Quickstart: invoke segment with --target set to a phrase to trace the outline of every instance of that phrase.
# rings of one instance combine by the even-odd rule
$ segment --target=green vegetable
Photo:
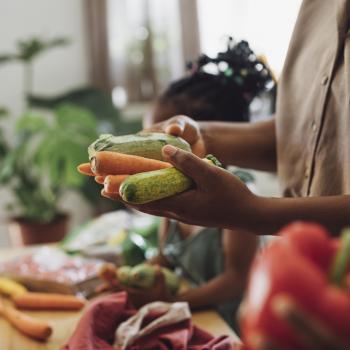
[[[119,282],[125,285],[143,289],[144,288],[150,288],[154,286],[156,274],[156,268],[154,265],[144,264],[144,263],[133,267],[127,266],[120,267],[117,271],[117,277]],[[175,273],[170,270],[166,268],[162,267],[161,270],[164,275],[165,283],[170,292],[174,295],[178,292],[180,285],[180,279]]]
[[[173,295],[177,294],[178,291],[180,286],[180,280],[178,276],[173,272],[170,270],[166,268],[163,268],[161,269],[163,273],[165,278],[165,282],[170,291]]]
[[[123,182],[120,187],[120,194],[123,200],[129,203],[136,204],[142,204],[150,202],[175,195],[190,189],[193,185],[193,181],[177,169],[173,167],[171,168],[164,169],[148,172],[135,174],[130,176],[125,180]],[[204,159],[216,166],[221,166],[220,162],[213,156],[209,155]]]
[[[103,134],[93,143],[89,146],[88,151],[90,159],[95,156],[95,153],[101,151],[113,151],[125,154],[141,156],[147,158],[159,160],[163,160],[162,151],[163,146],[169,144],[184,150],[191,151],[190,145],[186,141],[181,138],[161,133],[138,133],[140,134],[135,134],[119,136],[115,136],[108,134]]]
[[[130,280],[133,286],[143,288],[149,288],[154,285],[155,277],[155,271],[154,266],[146,264],[141,264],[132,268],[130,274]]]
[[[116,275],[119,282],[125,285],[129,285],[130,283],[130,273],[132,269],[130,266],[122,266],[117,269],[117,271]]]
[[[350,260],[350,229],[348,228],[343,230],[341,237],[341,245],[339,250],[335,257],[335,259],[331,267],[330,275],[330,279],[332,282],[340,287],[342,287],[344,283],[344,277],[348,269],[349,264]]]

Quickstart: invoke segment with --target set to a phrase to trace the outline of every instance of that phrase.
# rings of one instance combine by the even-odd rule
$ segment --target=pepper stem
[[[343,284],[345,275],[348,269],[350,261],[350,228],[348,228],[343,230],[341,237],[340,247],[339,250],[335,256],[330,270],[330,282],[341,287]]]

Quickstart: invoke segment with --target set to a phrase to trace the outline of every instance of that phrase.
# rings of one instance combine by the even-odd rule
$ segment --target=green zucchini
[[[153,287],[156,281],[156,269],[155,265],[152,265],[143,263],[133,267],[125,266],[119,269],[128,268],[128,276],[127,285],[138,288],[145,288],[145,289]],[[168,288],[170,292],[174,295],[178,292],[180,285],[180,280],[178,276],[172,271],[166,268],[161,267],[161,272],[163,273],[166,287]],[[123,283],[120,279],[118,280]]]
[[[130,176],[125,180],[123,182],[120,187],[119,192],[123,200],[132,204],[142,204],[150,202],[172,196],[190,189],[193,185],[193,181],[176,168],[175,167],[135,174]],[[221,166],[220,162],[212,155],[208,155],[205,160],[217,166]]]
[[[163,146],[169,144],[186,151],[191,151],[190,145],[186,141],[181,138],[161,133],[141,133],[137,134],[120,136],[114,136],[110,134],[103,134],[93,143],[88,147],[89,160],[99,151],[113,151],[131,155],[135,155],[158,160],[163,160],[162,151]]]
[[[125,285],[129,285],[130,283],[130,277],[131,269],[133,269],[129,266],[122,266],[118,268],[116,273],[118,281],[123,284]]]

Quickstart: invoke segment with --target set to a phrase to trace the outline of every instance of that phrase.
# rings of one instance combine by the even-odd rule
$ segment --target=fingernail
[[[170,157],[174,155],[177,151],[177,148],[173,146],[169,145],[165,145],[167,146],[164,146],[162,150],[163,154]]]

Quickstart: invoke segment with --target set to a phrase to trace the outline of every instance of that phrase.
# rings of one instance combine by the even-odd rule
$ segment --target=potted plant
[[[59,212],[57,201],[67,189],[76,189],[92,206],[96,214],[121,208],[120,204],[103,199],[99,193],[99,186],[90,178],[83,177],[76,173],[75,168],[79,162],[86,162],[86,147],[101,133],[126,134],[138,131],[141,127],[141,121],[125,121],[112,102],[111,96],[105,92],[90,86],[82,87],[53,96],[35,95],[32,90],[33,80],[33,64],[39,56],[55,48],[67,45],[70,41],[66,38],[43,39],[38,36],[18,41],[15,52],[0,53],[0,66],[18,62],[23,65],[23,82],[26,110],[38,109],[45,110],[45,115],[27,111],[15,126],[15,142],[6,142],[0,128],[0,185],[6,186],[14,193],[15,203],[8,206],[13,213],[17,213],[10,223],[10,237],[14,244],[25,244],[46,242],[59,239],[67,227],[67,216]],[[5,108],[0,108],[0,116],[8,114]],[[55,227],[61,227],[58,231],[62,233],[54,234],[53,223]],[[46,234],[39,234],[42,228]],[[55,237],[49,238],[49,231]],[[51,119],[46,115],[49,111]],[[38,232],[32,235],[32,231]]]
[[[12,211],[13,215],[10,221],[10,237],[13,244],[18,245],[60,241],[67,232],[68,215],[59,211],[59,201],[65,191],[79,189],[84,185],[84,178],[76,172],[76,166],[80,163],[86,161],[86,148],[97,136],[97,123],[93,114],[87,110],[73,105],[61,105],[55,109],[53,115],[46,115],[29,112],[19,119],[15,126],[13,142],[6,142],[4,135],[0,132],[0,184],[7,187],[13,193],[14,203],[8,204],[8,209]]]

